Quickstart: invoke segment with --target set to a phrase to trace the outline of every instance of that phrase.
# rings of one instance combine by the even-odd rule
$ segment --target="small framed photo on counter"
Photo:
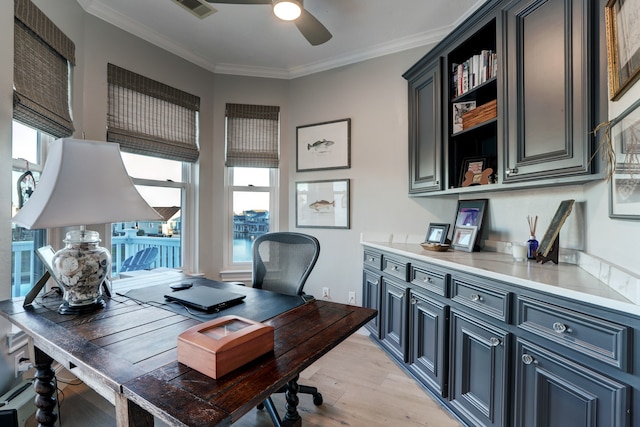
[[[448,236],[449,224],[439,223],[430,223],[427,234],[425,240],[426,243],[435,244],[445,244]]]
[[[457,226],[453,236],[452,245],[454,249],[463,251],[472,252],[474,249],[478,228],[475,226]]]

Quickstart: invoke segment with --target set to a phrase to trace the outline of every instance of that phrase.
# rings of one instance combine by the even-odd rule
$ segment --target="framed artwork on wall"
[[[612,121],[610,132],[610,147],[613,151],[615,164],[613,165],[610,180],[609,217],[623,219],[640,220],[640,100],[638,100]]]
[[[339,180],[330,180],[316,181],[296,182],[295,192],[296,208],[296,227],[301,228],[325,228],[350,229],[350,220],[349,179],[341,179]]]
[[[296,170],[299,172],[308,171],[350,168],[350,129],[351,119],[343,119],[339,120],[296,127]]]
[[[640,0],[609,0],[605,9],[605,17],[608,60],[608,69],[610,98],[614,101],[620,98],[640,77],[640,15],[638,11],[640,7]]]

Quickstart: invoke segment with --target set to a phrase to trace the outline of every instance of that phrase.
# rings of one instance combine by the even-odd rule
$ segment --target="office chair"
[[[252,249],[252,287],[290,295],[304,295],[303,288],[308,277],[318,258],[320,250],[319,242],[315,237],[296,232],[272,232],[260,236],[255,239]],[[317,406],[321,405],[323,401],[322,396],[315,387],[300,385],[298,393],[309,394],[313,395],[313,403]],[[276,427],[282,424],[270,396],[263,404],[258,405],[258,409],[266,407]],[[283,392],[286,390],[282,389],[277,392]]]

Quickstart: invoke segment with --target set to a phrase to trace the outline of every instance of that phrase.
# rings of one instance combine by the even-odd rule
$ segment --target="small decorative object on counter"
[[[527,259],[536,259],[536,255],[538,248],[539,242],[537,241],[535,236],[537,225],[538,216],[536,214],[535,218],[528,216],[527,217],[530,233],[530,237],[527,243],[528,248],[527,255]]]
[[[53,258],[53,265],[58,279],[63,288],[63,296],[64,302],[60,312],[71,311],[103,304],[101,286],[106,277],[111,265],[111,258],[109,253],[105,248],[98,246],[100,241],[98,232],[85,230],[75,230],[67,233],[65,241],[66,247],[57,252]]]

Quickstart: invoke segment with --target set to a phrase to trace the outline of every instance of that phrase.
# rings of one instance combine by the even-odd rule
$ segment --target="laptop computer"
[[[165,294],[164,297],[167,301],[175,302],[185,306],[208,312],[219,310],[242,302],[246,295],[236,293],[220,289],[213,288],[206,286],[195,286],[188,289],[173,292],[169,294]]]

